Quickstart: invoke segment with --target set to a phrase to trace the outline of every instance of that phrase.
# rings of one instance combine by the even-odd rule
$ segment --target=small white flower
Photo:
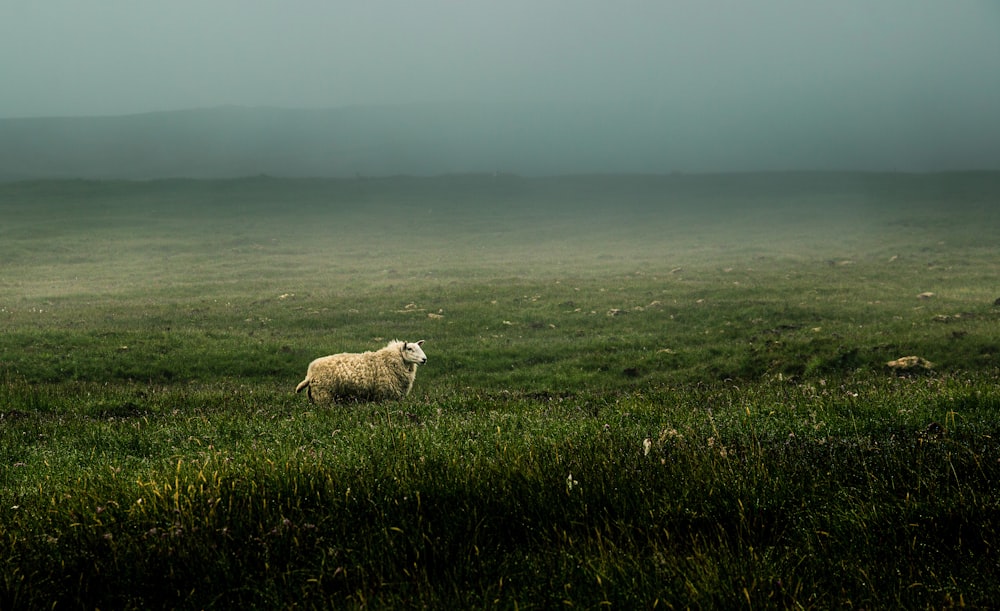
[[[644,439],[642,444],[643,448],[643,452],[644,456],[648,456],[649,452],[650,452],[652,447],[652,440],[648,437]]]
[[[566,481],[567,491],[572,491],[573,487],[579,485],[578,481],[574,479],[571,473],[569,473]]]

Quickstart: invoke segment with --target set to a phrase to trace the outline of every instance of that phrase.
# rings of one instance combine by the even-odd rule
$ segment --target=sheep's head
[[[417,342],[403,342],[401,352],[404,363],[416,364],[421,365],[426,363],[427,358],[421,347],[425,340],[420,340]]]

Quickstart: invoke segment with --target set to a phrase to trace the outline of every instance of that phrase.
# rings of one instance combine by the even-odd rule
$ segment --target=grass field
[[[1000,173],[928,175],[826,174],[524,178],[503,175],[371,179],[0,183],[0,608],[759,608],[930,608],[992,605],[1000,596],[1000,255]],[[312,357],[377,348],[396,338],[426,341],[427,362],[407,400],[389,404],[313,405],[292,391]],[[899,375],[885,362],[912,354],[935,364],[928,372]]]

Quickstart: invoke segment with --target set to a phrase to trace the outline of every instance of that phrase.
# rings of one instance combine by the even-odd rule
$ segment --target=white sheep
[[[427,358],[421,347],[424,341],[412,342],[393,340],[380,350],[361,353],[341,353],[315,359],[309,364],[305,379],[296,386],[296,394],[306,387],[310,402],[315,402],[314,390],[322,399],[332,401],[343,400],[374,401],[403,399],[410,392],[415,378],[417,366],[426,363]]]

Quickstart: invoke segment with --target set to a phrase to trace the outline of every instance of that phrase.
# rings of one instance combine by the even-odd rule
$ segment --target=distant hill
[[[503,113],[472,106],[448,105],[372,106],[317,110],[230,107],[107,117],[14,119],[0,120],[0,180],[53,177],[146,179],[180,177],[203,178],[239,177],[263,174],[282,177],[342,177],[388,175],[429,175],[472,172],[513,172],[536,175],[604,171],[662,171],[663,167],[634,167],[635,155],[615,161],[616,148],[633,146],[625,141],[631,134],[618,135],[618,143],[596,132],[606,130],[610,122],[583,115],[569,116],[545,109],[514,109]]]
[[[229,178],[264,174],[282,177],[328,177],[444,174],[474,172],[506,172],[526,175],[801,170],[934,170],[1000,168],[1000,126],[915,125],[902,114],[888,121],[884,115],[856,116],[793,114],[771,107],[738,115],[716,115],[711,109],[615,108],[582,106],[578,108],[441,104],[397,106],[364,106],[316,110],[232,107],[101,117],[0,119],[0,180],[48,178]],[[963,137],[967,128],[975,137]]]
[[[333,110],[289,110],[266,108],[222,107],[210,109],[105,117],[20,119],[0,120],[0,178],[76,177],[137,179],[175,177],[213,178],[267,174],[281,176],[349,176],[357,174],[416,173],[440,171],[441,147],[435,132],[442,117],[432,111],[403,112],[389,108],[348,108]]]

